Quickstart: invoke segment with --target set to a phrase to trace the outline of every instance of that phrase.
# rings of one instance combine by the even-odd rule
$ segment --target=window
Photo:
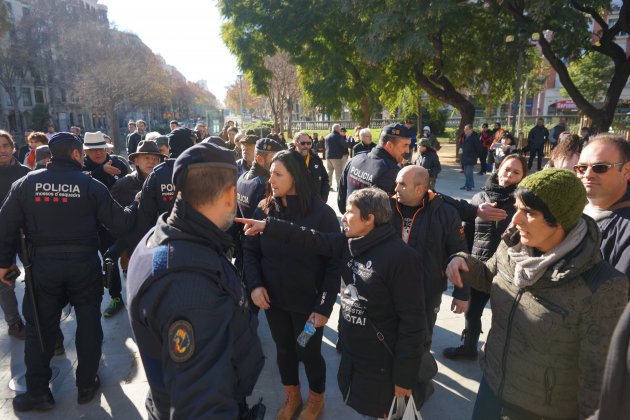
[[[24,16],[28,16],[30,13],[30,9],[27,7],[23,6],[22,9],[22,15]]]
[[[12,3],[8,2],[5,2],[6,7],[8,16],[11,21],[14,21],[15,18],[14,15]]]
[[[31,88],[22,88],[22,100],[23,106],[32,106]]]
[[[35,103],[38,104],[43,104],[44,102],[44,94],[42,90],[36,90],[34,91]]]

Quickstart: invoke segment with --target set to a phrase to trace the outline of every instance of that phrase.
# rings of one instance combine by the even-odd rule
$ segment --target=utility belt
[[[33,250],[37,253],[92,253],[93,251],[95,254],[98,250],[98,246],[87,245],[65,244],[60,244],[56,245],[32,245]]]

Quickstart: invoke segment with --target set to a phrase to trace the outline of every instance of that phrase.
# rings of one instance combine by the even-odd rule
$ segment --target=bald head
[[[423,199],[428,189],[429,179],[429,173],[425,168],[415,165],[409,165],[400,170],[396,179],[396,199],[402,204],[413,207],[419,206]]]

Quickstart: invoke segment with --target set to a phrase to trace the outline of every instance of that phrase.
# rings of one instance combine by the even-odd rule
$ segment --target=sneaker
[[[90,402],[94,397],[96,392],[100,386],[100,379],[98,375],[96,375],[93,386],[87,387],[78,387],[78,396],[77,400],[78,404],[85,404]]]
[[[464,186],[459,189],[461,190],[467,190],[467,188],[468,187]]]
[[[34,397],[27,393],[24,393],[16,396],[13,400],[12,404],[15,411],[21,412],[25,412],[34,410],[41,411],[45,411],[54,408],[55,403],[54,399],[50,390],[48,390],[47,394],[38,397]]]
[[[102,313],[105,318],[109,318],[115,315],[119,312],[124,308],[124,304],[121,298],[120,297],[116,297],[111,300],[109,305],[107,309]]]
[[[20,320],[10,325],[9,324],[8,335],[18,339],[20,339],[24,340],[25,338],[25,328],[23,323],[22,320]]]

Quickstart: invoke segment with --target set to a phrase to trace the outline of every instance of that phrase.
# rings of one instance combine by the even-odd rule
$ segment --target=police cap
[[[217,146],[211,143],[200,143],[185,150],[175,161],[173,171],[173,183],[177,189],[181,191],[185,180],[185,173],[190,169],[198,167],[211,167],[232,169],[236,172],[238,171],[235,160],[233,151],[226,148]]]
[[[408,129],[402,124],[397,123],[393,123],[383,127],[381,131],[381,137],[387,135],[399,137],[410,138],[411,136]]]
[[[59,150],[59,146],[64,145],[69,142],[75,143],[82,149],[83,146],[80,140],[72,134],[68,132],[56,132],[50,139],[48,143],[49,149],[52,156],[54,157],[57,151],[58,154]]]
[[[285,150],[280,143],[272,139],[268,138],[263,138],[256,141],[256,150],[262,152],[275,152]]]

